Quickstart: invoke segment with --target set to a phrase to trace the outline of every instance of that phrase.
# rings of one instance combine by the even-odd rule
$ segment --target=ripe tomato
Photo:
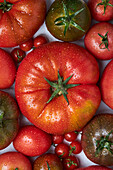
[[[71,155],[63,159],[63,163],[65,170],[74,170],[78,168],[79,166],[79,159],[73,155]]]
[[[43,23],[45,18],[46,10],[46,1],[44,0],[18,0],[7,0],[9,1],[0,0],[0,31],[0,47],[9,47],[16,46],[27,40],[33,36],[34,34],[39,28]]]
[[[99,76],[99,71],[98,64],[95,58],[83,48],[77,45],[72,43],[60,42],[52,42],[43,45],[29,53],[24,59],[21,63],[18,70],[16,78],[15,90],[16,98],[20,107],[22,113],[35,125],[41,129],[49,133],[56,134],[63,134],[72,131],[80,129],[92,118],[96,111],[99,106],[101,100],[99,88],[96,86]],[[62,84],[62,89],[57,85],[57,81]],[[58,95],[53,99],[52,98],[56,93],[58,91]],[[51,87],[50,82],[51,81],[53,82],[51,83],[54,87]],[[55,87],[60,88],[56,90]],[[53,93],[51,97],[52,91]]]
[[[52,4],[47,14],[46,19],[46,25],[51,34],[58,39],[65,41],[74,41],[79,39],[85,35],[85,34],[89,28],[91,21],[91,17],[90,12],[85,2],[81,0],[60,0],[55,0]]]
[[[112,19],[113,19],[113,0],[88,0],[88,6],[92,15],[93,18],[98,21],[108,21]]]
[[[18,151],[24,154],[24,155],[31,156],[37,156],[42,154],[46,152],[50,147],[52,143],[52,140],[50,135],[43,131],[32,125],[29,125],[22,127],[19,131],[17,136],[16,137],[13,142],[14,148]]]
[[[12,170],[10,169],[19,170],[32,170],[32,167],[30,162],[29,159],[22,154],[17,152],[7,152],[0,155],[0,169],[3,170]]]
[[[93,165],[91,166],[90,166],[82,168],[78,168],[77,170],[111,170],[111,169],[103,166]]]
[[[15,48],[11,51],[11,55],[15,62],[17,63],[21,62],[26,55],[26,53],[22,50],[19,48]]]
[[[74,141],[70,143],[70,149],[69,153],[72,154],[70,153],[78,154],[82,151],[82,147],[80,142],[78,141]]]
[[[47,170],[63,170],[63,166],[61,161],[60,160],[57,156],[57,155],[51,153],[47,153],[43,155],[42,155],[35,159],[33,166],[33,170],[42,170],[40,169]]]
[[[93,162],[97,164],[99,164],[105,166],[112,166],[113,164],[113,128],[113,114],[101,114],[103,113],[96,115],[84,128],[82,133],[82,137],[81,141],[83,150],[88,159],[89,159]]]
[[[85,46],[89,51],[90,52],[97,58],[99,59],[106,60],[113,58],[113,44],[112,46],[113,42],[113,25],[107,22],[100,22],[102,23],[97,23],[93,25],[86,35],[84,40]]]
[[[62,143],[64,139],[64,135],[52,135],[52,138],[53,144],[58,144]]]
[[[31,38],[21,44],[20,45],[21,50],[25,51],[26,52],[30,50],[31,50],[32,46],[33,48],[34,42],[33,38]]]
[[[64,158],[68,156],[69,154],[69,146],[68,145],[64,143],[62,143],[58,144],[55,148],[55,152],[59,158]]]
[[[75,131],[71,131],[73,132],[69,132],[65,134],[64,133],[64,138],[68,141],[70,142],[75,140],[77,137],[79,132]]]
[[[46,44],[48,41],[46,37],[42,35],[40,35],[34,38],[34,47],[36,47],[36,48],[43,44]]]
[[[112,73],[113,65],[113,60],[111,60],[105,68],[101,78],[100,84],[100,88],[102,97],[102,99],[105,103],[107,105],[112,109],[113,109],[113,71]]]
[[[14,62],[10,55],[5,51],[2,49],[0,49],[0,89],[10,88],[9,87],[14,83],[16,72],[16,67]]]
[[[6,92],[0,91],[0,150],[5,148],[13,141],[17,134],[19,126],[18,121],[19,114],[19,110],[16,102],[12,96],[11,96]]]

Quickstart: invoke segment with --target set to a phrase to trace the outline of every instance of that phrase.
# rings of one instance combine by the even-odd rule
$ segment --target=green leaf
[[[49,103],[60,91],[60,89],[56,89],[52,94],[48,101],[46,102]]]
[[[64,33],[64,37],[69,27],[69,23],[66,23],[65,26]]]
[[[69,17],[69,13],[65,4],[62,2],[63,4],[63,6],[65,17]]]
[[[84,32],[86,31],[82,29],[78,24],[73,21],[70,21],[71,26],[72,25],[79,30],[82,30],[80,31]]]
[[[77,11],[69,17],[71,18],[71,19],[75,17],[77,15],[85,9],[83,8],[81,8],[81,9]]]
[[[59,87],[58,86],[57,84],[51,81],[44,77],[44,78],[48,83],[49,85],[55,88]]]
[[[48,169],[49,170],[50,170],[50,167],[48,162],[46,161]]]

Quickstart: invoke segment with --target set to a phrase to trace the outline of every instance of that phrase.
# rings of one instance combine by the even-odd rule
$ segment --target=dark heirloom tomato
[[[82,148],[88,159],[89,158],[92,162],[105,166],[112,166],[113,164],[113,114],[97,114],[84,128],[82,134],[81,142],[82,144]]]
[[[81,0],[55,0],[52,4],[47,14],[46,19],[46,25],[51,34],[58,39],[65,41],[75,41],[83,37],[83,36],[87,31],[89,28],[91,21],[91,17],[90,12],[85,2]]]
[[[103,166],[93,165],[91,166],[90,166],[82,168],[78,168],[77,170],[109,170],[111,169]]]
[[[40,169],[47,170],[63,170],[63,166],[61,161],[60,158],[57,157],[57,155],[51,153],[47,153],[35,159],[33,166],[33,170],[42,170]]]
[[[77,45],[72,43],[60,42],[52,42],[47,44],[43,45],[29,53],[23,60],[20,65],[17,73],[16,80],[15,90],[16,94],[16,98],[23,114],[35,125],[41,129],[49,133],[58,134],[63,134],[67,132],[76,130],[80,129],[92,118],[96,111],[99,106],[101,100],[99,88],[96,86],[99,76],[99,71],[98,64],[95,58],[83,48]],[[52,84],[53,88],[50,84]]]
[[[46,1],[44,0],[4,0],[0,0],[0,47],[10,47],[18,45],[23,42],[27,40],[33,36],[34,34],[39,28],[43,23],[45,18],[46,10]]]
[[[19,110],[15,100],[14,99],[14,98],[7,93],[2,91],[0,91],[0,149],[3,149],[7,147],[13,140],[17,134],[19,125],[18,126],[18,122]]]
[[[113,60],[111,60],[105,68],[101,78],[100,84],[100,88],[102,97],[102,99],[106,104],[107,105],[112,109],[113,109]]]

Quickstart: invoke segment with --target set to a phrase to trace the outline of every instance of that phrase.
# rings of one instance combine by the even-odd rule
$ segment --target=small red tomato
[[[64,143],[62,143],[58,144],[55,148],[55,153],[56,153],[58,157],[63,158],[67,157],[69,154],[69,146],[68,145]]]
[[[22,154],[17,152],[7,152],[0,155],[0,170],[32,170],[32,167],[30,162],[28,158]]]
[[[82,151],[82,147],[80,142],[78,141],[73,141],[70,145],[70,155],[71,153],[78,154]]]
[[[32,125],[28,125],[23,127],[22,127],[16,137],[13,142],[14,148],[18,151],[24,154],[24,155],[31,156],[37,156],[42,154],[46,152],[50,147],[52,143],[52,140],[51,135],[50,135],[36,127]]]
[[[73,141],[77,138],[79,132],[75,131],[71,131],[73,132],[69,132],[64,135],[64,138],[68,141],[70,142]]]
[[[30,50],[31,50],[31,49],[33,46],[33,38],[30,38],[30,39],[21,44],[20,43],[20,48],[24,51],[26,52]]]
[[[65,170],[73,170],[78,168],[79,166],[79,159],[73,155],[71,155],[63,159],[63,163]]]
[[[15,48],[11,51],[11,55],[15,62],[17,63],[21,62],[26,55],[24,51],[19,48]]]
[[[35,38],[34,39],[34,47],[36,47],[36,48],[43,44],[46,44],[48,41],[46,37],[41,35],[40,35]]]
[[[64,135],[52,135],[52,138],[53,144],[58,144],[62,143],[64,139]]]

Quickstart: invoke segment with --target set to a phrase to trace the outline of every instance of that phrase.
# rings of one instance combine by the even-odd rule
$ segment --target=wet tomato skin
[[[34,38],[34,47],[36,47],[36,48],[43,44],[46,44],[48,41],[47,37],[44,36],[44,35],[40,35]]]
[[[30,50],[31,50],[31,49],[33,46],[33,38],[31,38],[21,44],[20,45],[20,49],[26,52]]]
[[[11,51],[11,55],[13,59],[16,63],[20,63],[26,55],[26,53],[22,50],[19,48],[15,48]]]

